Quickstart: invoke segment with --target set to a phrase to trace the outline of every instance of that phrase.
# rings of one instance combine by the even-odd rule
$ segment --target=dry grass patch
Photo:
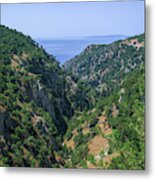
[[[97,135],[98,136],[96,136],[90,141],[88,145],[89,153],[90,154],[94,155],[95,156],[99,154],[100,154],[101,151],[107,151],[109,148],[108,140],[107,139]]]

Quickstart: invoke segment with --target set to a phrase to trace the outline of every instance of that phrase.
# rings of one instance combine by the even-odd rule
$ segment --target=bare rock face
[[[50,96],[47,91],[43,88],[40,89],[39,86],[38,87],[32,88],[32,92],[34,101],[35,101],[38,106],[43,108],[45,111],[49,112],[51,117],[52,117],[53,121],[60,133],[64,134],[66,130],[67,126],[63,118],[63,112],[60,112],[59,114],[59,108],[60,108],[58,103],[53,101],[49,96]],[[58,111],[56,111],[56,106],[58,107]]]
[[[27,96],[29,102],[33,100],[37,105],[38,106],[42,108],[46,111],[49,112],[52,119],[59,132],[62,134],[64,134],[67,128],[66,122],[64,120],[64,116],[69,117],[71,117],[73,114],[73,110],[69,102],[65,96],[65,92],[63,88],[59,87],[55,87],[57,84],[53,82],[49,85],[51,86],[46,85],[47,82],[52,80],[48,79],[43,84],[40,79],[38,79],[34,81],[30,81],[25,84],[24,85],[24,90],[23,92],[24,96]]]

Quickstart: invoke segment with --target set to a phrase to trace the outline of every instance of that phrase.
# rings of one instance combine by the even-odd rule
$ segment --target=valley
[[[1,25],[0,28],[0,166],[19,167],[40,167],[63,168],[87,168],[110,169],[119,169],[140,170],[145,169],[145,146],[144,142],[145,138],[144,126],[145,106],[145,35],[143,34],[125,39],[116,41],[110,44],[90,45],[81,53],[65,63],[62,68],[56,60],[54,56],[50,55],[37,43],[29,37],[20,32]]]

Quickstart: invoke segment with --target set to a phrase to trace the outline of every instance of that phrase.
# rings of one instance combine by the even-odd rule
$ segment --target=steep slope
[[[115,89],[121,84],[125,76],[140,65],[144,60],[144,34],[141,35],[137,36],[125,40],[117,41],[108,45],[91,45],[84,50],[81,54],[70,60],[65,63],[64,66],[65,70],[67,71],[69,75],[74,75],[73,79],[76,79],[76,85],[74,92],[75,93],[71,92],[72,95],[76,94],[75,95],[75,100],[77,104],[78,100],[76,97],[79,93],[79,89],[83,90],[82,91],[82,97],[85,97],[84,105],[90,107],[90,102],[93,103],[101,96],[107,96]],[[81,106],[83,110],[83,103],[84,102],[79,102],[77,106]],[[88,104],[89,101],[89,106]]]
[[[135,169],[139,170],[145,168],[144,155],[144,57],[144,33],[143,35],[132,37],[122,41],[118,41],[108,45],[92,45],[85,49],[82,53],[66,63],[64,67],[70,77],[68,78],[71,86],[73,87],[71,93],[72,94],[71,99],[75,104],[75,109],[80,106],[81,113],[77,111],[71,120],[70,120],[64,140],[64,148],[60,156],[65,159],[66,167],[87,168],[124,169]]]
[[[26,100],[29,101],[33,100],[39,107],[43,107],[43,109],[49,112],[53,120],[57,127],[60,131],[64,132],[66,128],[65,122],[63,116],[67,116],[70,117],[73,113],[69,103],[66,98],[64,88],[65,86],[64,75],[60,68],[58,63],[53,57],[48,55],[42,48],[39,48],[37,44],[29,37],[27,37],[15,31],[10,30],[2,26],[1,27],[1,45],[0,43],[1,49],[1,64],[7,67],[10,67],[14,74],[14,75],[19,77],[18,78],[22,81],[17,83],[21,85],[22,93]]]
[[[1,150],[2,158],[1,165],[4,164],[12,166],[47,166],[51,167],[54,161],[53,149],[57,149],[61,142],[60,139],[65,132],[67,128],[65,117],[67,118],[72,117],[73,111],[69,102],[66,97],[65,90],[65,80],[64,75],[58,64],[52,56],[50,56],[31,39],[31,38],[20,33],[15,30],[11,30],[3,26],[0,26],[0,104],[0,120]]]
[[[128,74],[121,85],[118,89],[112,92],[110,96],[99,99],[101,100],[93,107],[93,109],[88,111],[79,113],[74,116],[70,122],[64,140],[64,149],[60,155],[64,158],[66,163],[66,167],[79,168],[123,169],[133,170],[140,170],[145,168],[144,153],[144,95],[144,62],[140,67],[135,69],[132,73]]]

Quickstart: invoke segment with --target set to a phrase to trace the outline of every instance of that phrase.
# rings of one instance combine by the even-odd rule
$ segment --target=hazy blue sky
[[[5,25],[23,32],[23,33],[31,36],[34,38],[42,38],[65,37],[77,37],[81,36],[104,35],[118,34],[129,35],[134,35],[139,34],[144,32],[144,1],[130,1],[128,2],[96,2],[62,3],[52,3],[30,4],[3,4],[1,8],[1,24]]]

